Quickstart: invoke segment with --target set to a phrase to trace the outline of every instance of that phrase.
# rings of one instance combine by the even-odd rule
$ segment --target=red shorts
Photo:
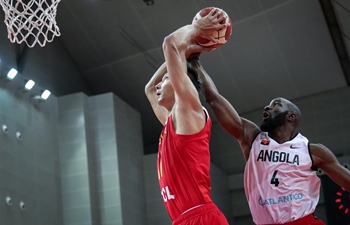
[[[291,222],[284,223],[284,225],[325,225],[325,223],[318,219],[312,214],[311,214]],[[281,225],[279,224],[268,224],[271,225]]]
[[[195,208],[174,220],[172,225],[214,225],[212,224],[219,225],[229,225],[228,221],[224,215],[217,207],[214,203],[208,203],[204,205],[197,208]]]

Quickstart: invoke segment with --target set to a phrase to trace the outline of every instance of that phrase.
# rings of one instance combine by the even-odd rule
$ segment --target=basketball
[[[221,22],[222,24],[227,23],[231,24],[229,26],[217,31],[213,32],[213,37],[218,40],[218,43],[215,43],[209,40],[202,37],[195,37],[196,43],[204,47],[218,47],[226,43],[229,39],[231,35],[232,31],[232,23],[230,18],[226,12],[225,13],[227,16],[226,20]],[[192,24],[197,20],[207,15],[212,9],[217,7],[206,7],[201,10],[197,13],[193,19]]]

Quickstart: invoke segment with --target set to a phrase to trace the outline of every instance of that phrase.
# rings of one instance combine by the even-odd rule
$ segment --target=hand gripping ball
[[[232,32],[232,24],[231,20],[227,14],[227,16],[226,20],[225,20],[221,22],[222,24],[227,23],[231,24],[229,26],[219,30],[213,32],[213,37],[218,40],[218,43],[215,43],[209,40],[199,36],[194,38],[199,45],[206,47],[214,47],[214,46],[218,47],[226,43],[230,37]],[[192,22],[193,23],[197,20],[201,18],[206,16],[214,7],[206,7],[199,11],[195,16]]]

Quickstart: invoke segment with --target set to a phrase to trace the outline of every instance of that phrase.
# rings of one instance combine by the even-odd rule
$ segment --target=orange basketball
[[[200,45],[206,47],[218,47],[226,43],[230,37],[232,32],[232,23],[230,18],[226,12],[225,12],[227,16],[226,20],[222,21],[222,24],[227,23],[231,24],[229,26],[222,29],[216,31],[212,34],[214,38],[218,40],[218,43],[215,43],[207,39],[200,37],[195,37],[196,42]],[[195,16],[192,22],[193,23],[197,20],[207,15],[212,9],[217,7],[206,7],[199,11]]]

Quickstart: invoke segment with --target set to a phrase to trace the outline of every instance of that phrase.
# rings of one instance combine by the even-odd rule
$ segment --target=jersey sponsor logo
[[[264,145],[269,145],[270,141],[265,139],[263,139],[262,141],[261,139],[261,144]]]
[[[299,165],[299,155],[297,155],[297,154],[293,156],[288,153],[280,151],[264,150],[260,150],[259,154],[257,158],[257,161],[279,162],[283,162],[291,164],[295,164]]]
[[[266,205],[274,205],[278,204],[287,203],[294,201],[302,200],[303,198],[303,194],[301,193],[293,193],[295,194],[291,194],[284,196],[272,197],[264,199],[260,196],[258,200],[258,204],[263,207]]]
[[[165,202],[169,201],[173,199],[175,199],[175,195],[173,195],[170,191],[169,187],[167,186],[162,188],[161,189],[161,194],[163,198],[164,203]]]

